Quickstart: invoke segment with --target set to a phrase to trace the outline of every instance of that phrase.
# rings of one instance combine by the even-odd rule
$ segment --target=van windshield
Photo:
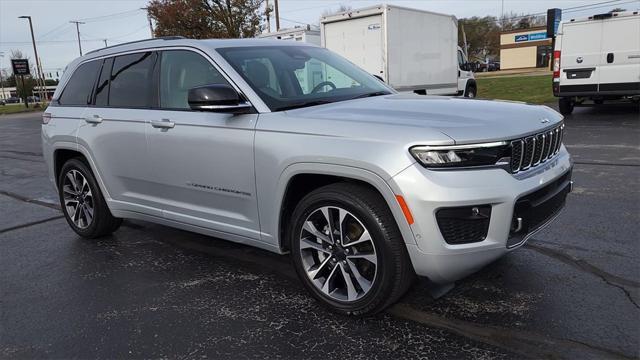
[[[325,49],[308,46],[256,46],[258,47],[222,48],[216,49],[230,65],[241,75],[272,111],[280,111],[346,100],[355,98],[391,94],[392,90],[379,80],[341,57]]]

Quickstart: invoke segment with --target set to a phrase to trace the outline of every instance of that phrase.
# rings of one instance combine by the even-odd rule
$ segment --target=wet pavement
[[[0,116],[0,358],[133,358],[148,357],[191,358],[204,356],[222,358],[490,358],[638,358],[640,342],[640,247],[638,243],[640,216],[640,113],[633,107],[608,106],[601,108],[578,108],[567,120],[566,143],[575,160],[574,189],[564,212],[554,224],[530,240],[528,244],[456,284],[455,288],[439,299],[432,299],[428,281],[420,279],[402,300],[383,314],[365,319],[351,319],[328,312],[308,296],[285,256],[145,222],[128,221],[112,236],[96,241],[83,240],[70,230],[58,210],[55,191],[47,178],[40,146],[40,114]]]

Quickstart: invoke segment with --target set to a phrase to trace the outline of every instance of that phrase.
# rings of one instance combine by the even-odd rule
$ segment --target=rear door
[[[617,92],[623,94],[640,93],[640,16],[627,16],[625,17],[612,18],[603,21],[602,30],[602,50],[600,60],[599,87],[599,91],[606,93],[609,92]]]
[[[561,67],[560,80],[561,92],[565,93],[578,92],[596,92],[599,79],[599,68],[601,55],[602,27],[602,21],[596,20],[590,20],[581,22],[567,23],[563,25],[561,57]]]
[[[148,196],[148,189],[153,187],[155,183],[147,155],[146,126],[153,115],[154,99],[153,73],[157,62],[157,53],[148,51],[107,58],[103,62],[94,96],[94,105],[86,109],[78,133],[78,140],[89,152],[95,163],[95,168],[104,184],[104,188],[111,199],[110,208],[118,210],[132,210],[161,217],[161,211]]]
[[[382,15],[375,15],[365,17],[324,24],[325,47],[330,50],[344,57],[373,75],[381,76],[387,81],[387,75],[384,71],[384,56],[383,43],[384,25]]]

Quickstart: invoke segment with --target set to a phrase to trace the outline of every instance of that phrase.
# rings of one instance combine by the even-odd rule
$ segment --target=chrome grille
[[[556,155],[559,151],[562,143],[562,139],[564,131],[564,123],[554,129],[536,134],[528,137],[511,141],[511,173],[517,173],[528,169],[543,163]]]

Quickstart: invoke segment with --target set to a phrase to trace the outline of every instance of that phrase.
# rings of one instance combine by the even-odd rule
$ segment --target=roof
[[[418,9],[401,6],[384,4],[372,6],[356,9],[352,9],[326,16],[322,16],[320,20],[323,23],[335,22],[345,20],[352,18],[364,17],[387,11],[393,9],[398,9],[405,10],[439,16],[449,17],[453,19],[457,22],[455,15],[439,13],[422,9]]]
[[[627,17],[636,16],[640,16],[639,12],[636,10],[632,11],[628,11],[611,13],[597,14],[591,16],[579,18],[574,18],[563,20],[561,22],[565,24],[577,22],[583,22],[595,20],[605,20],[615,18]]]
[[[92,51],[84,55],[81,59],[88,59],[130,51],[168,47],[185,46],[199,48],[207,48],[211,49],[233,47],[270,46],[314,46],[309,44],[296,42],[296,43],[281,42],[280,40],[268,39],[248,38],[244,39],[189,39],[181,37],[162,37],[137,41],[115,45]]]

